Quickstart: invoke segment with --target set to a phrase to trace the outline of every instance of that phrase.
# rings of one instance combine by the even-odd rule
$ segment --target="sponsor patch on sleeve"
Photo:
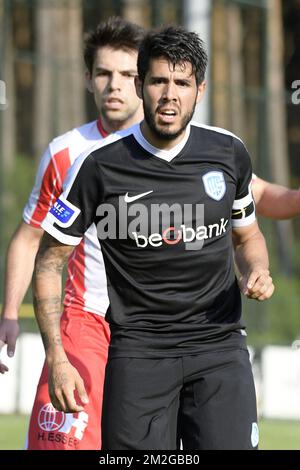
[[[48,213],[53,217],[51,217],[53,222],[62,227],[67,227],[71,226],[74,221],[80,213],[80,209],[79,209],[67,200],[61,195],[56,201]]]

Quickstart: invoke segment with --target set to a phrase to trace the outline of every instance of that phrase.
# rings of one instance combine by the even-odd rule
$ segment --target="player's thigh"
[[[180,359],[173,358],[167,359],[114,358],[109,360],[106,369],[102,423],[103,449],[107,450],[140,449],[176,449],[176,434],[180,387],[182,383],[182,371]]]
[[[104,377],[109,343],[109,328],[107,323],[102,316],[97,315],[86,312],[82,312],[82,320],[78,321],[77,316],[75,321],[69,314],[68,321],[62,321],[61,326],[63,342],[64,348],[72,365],[77,369],[84,382],[87,393],[89,397],[95,395],[98,397],[96,402],[99,402],[99,394],[102,398],[103,392]]]
[[[89,400],[88,404],[84,408],[84,415],[78,415],[85,420],[85,423],[77,423],[85,428],[80,440],[77,444],[77,449],[101,449],[101,419],[105,370],[107,358],[109,339],[109,330],[107,322],[100,316],[84,312],[83,319],[78,327],[75,321],[64,329],[64,342],[69,359],[82,377]]]
[[[180,418],[181,436],[184,449],[256,449],[258,442],[258,433],[255,389],[249,355],[247,349],[238,349],[231,351],[226,351],[210,354],[208,360],[209,366],[199,378],[187,382],[182,392],[181,399]]]
[[[37,386],[36,394],[30,418],[28,432],[27,437],[26,448],[30,450],[43,450],[48,448],[48,444],[43,437],[42,433],[46,425],[44,426],[42,421],[43,419],[42,415],[44,411],[52,409],[55,415],[56,413],[55,409],[52,407],[48,391],[48,368],[45,362],[42,371],[39,382]],[[53,446],[50,444],[50,448]]]
[[[69,359],[84,380],[85,387],[89,397],[89,402],[82,413],[67,414],[57,411],[52,406],[48,391],[48,369],[45,363],[38,386],[29,425],[28,440],[28,449],[63,450],[97,449],[101,448],[101,416],[105,365],[106,365],[109,336],[108,327],[104,320],[88,314],[84,312],[79,322],[78,313],[73,315],[71,311],[63,315],[61,325],[61,333],[63,345]]]

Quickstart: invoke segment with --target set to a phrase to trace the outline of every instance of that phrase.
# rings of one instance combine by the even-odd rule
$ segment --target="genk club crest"
[[[225,182],[223,173],[219,171],[211,171],[202,176],[202,178],[206,194],[213,199],[217,201],[220,201],[223,197],[226,191],[226,184]]]

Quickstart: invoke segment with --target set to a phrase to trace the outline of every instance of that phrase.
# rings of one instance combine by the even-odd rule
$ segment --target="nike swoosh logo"
[[[150,191],[133,196],[129,196],[127,192],[124,197],[124,201],[127,203],[129,203],[141,198],[153,192],[153,190]]]

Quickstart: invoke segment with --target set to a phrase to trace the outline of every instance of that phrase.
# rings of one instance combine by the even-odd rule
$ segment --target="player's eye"
[[[125,77],[132,78],[136,78],[134,77],[138,74],[131,72],[124,72],[121,74]]]
[[[182,87],[189,87],[190,85],[190,83],[184,80],[179,80],[175,83],[179,86]]]
[[[109,72],[107,71],[98,71],[96,74],[96,76],[109,76]]]
[[[153,78],[151,81],[151,83],[155,85],[157,84],[161,84],[165,83],[165,80],[162,78]]]

